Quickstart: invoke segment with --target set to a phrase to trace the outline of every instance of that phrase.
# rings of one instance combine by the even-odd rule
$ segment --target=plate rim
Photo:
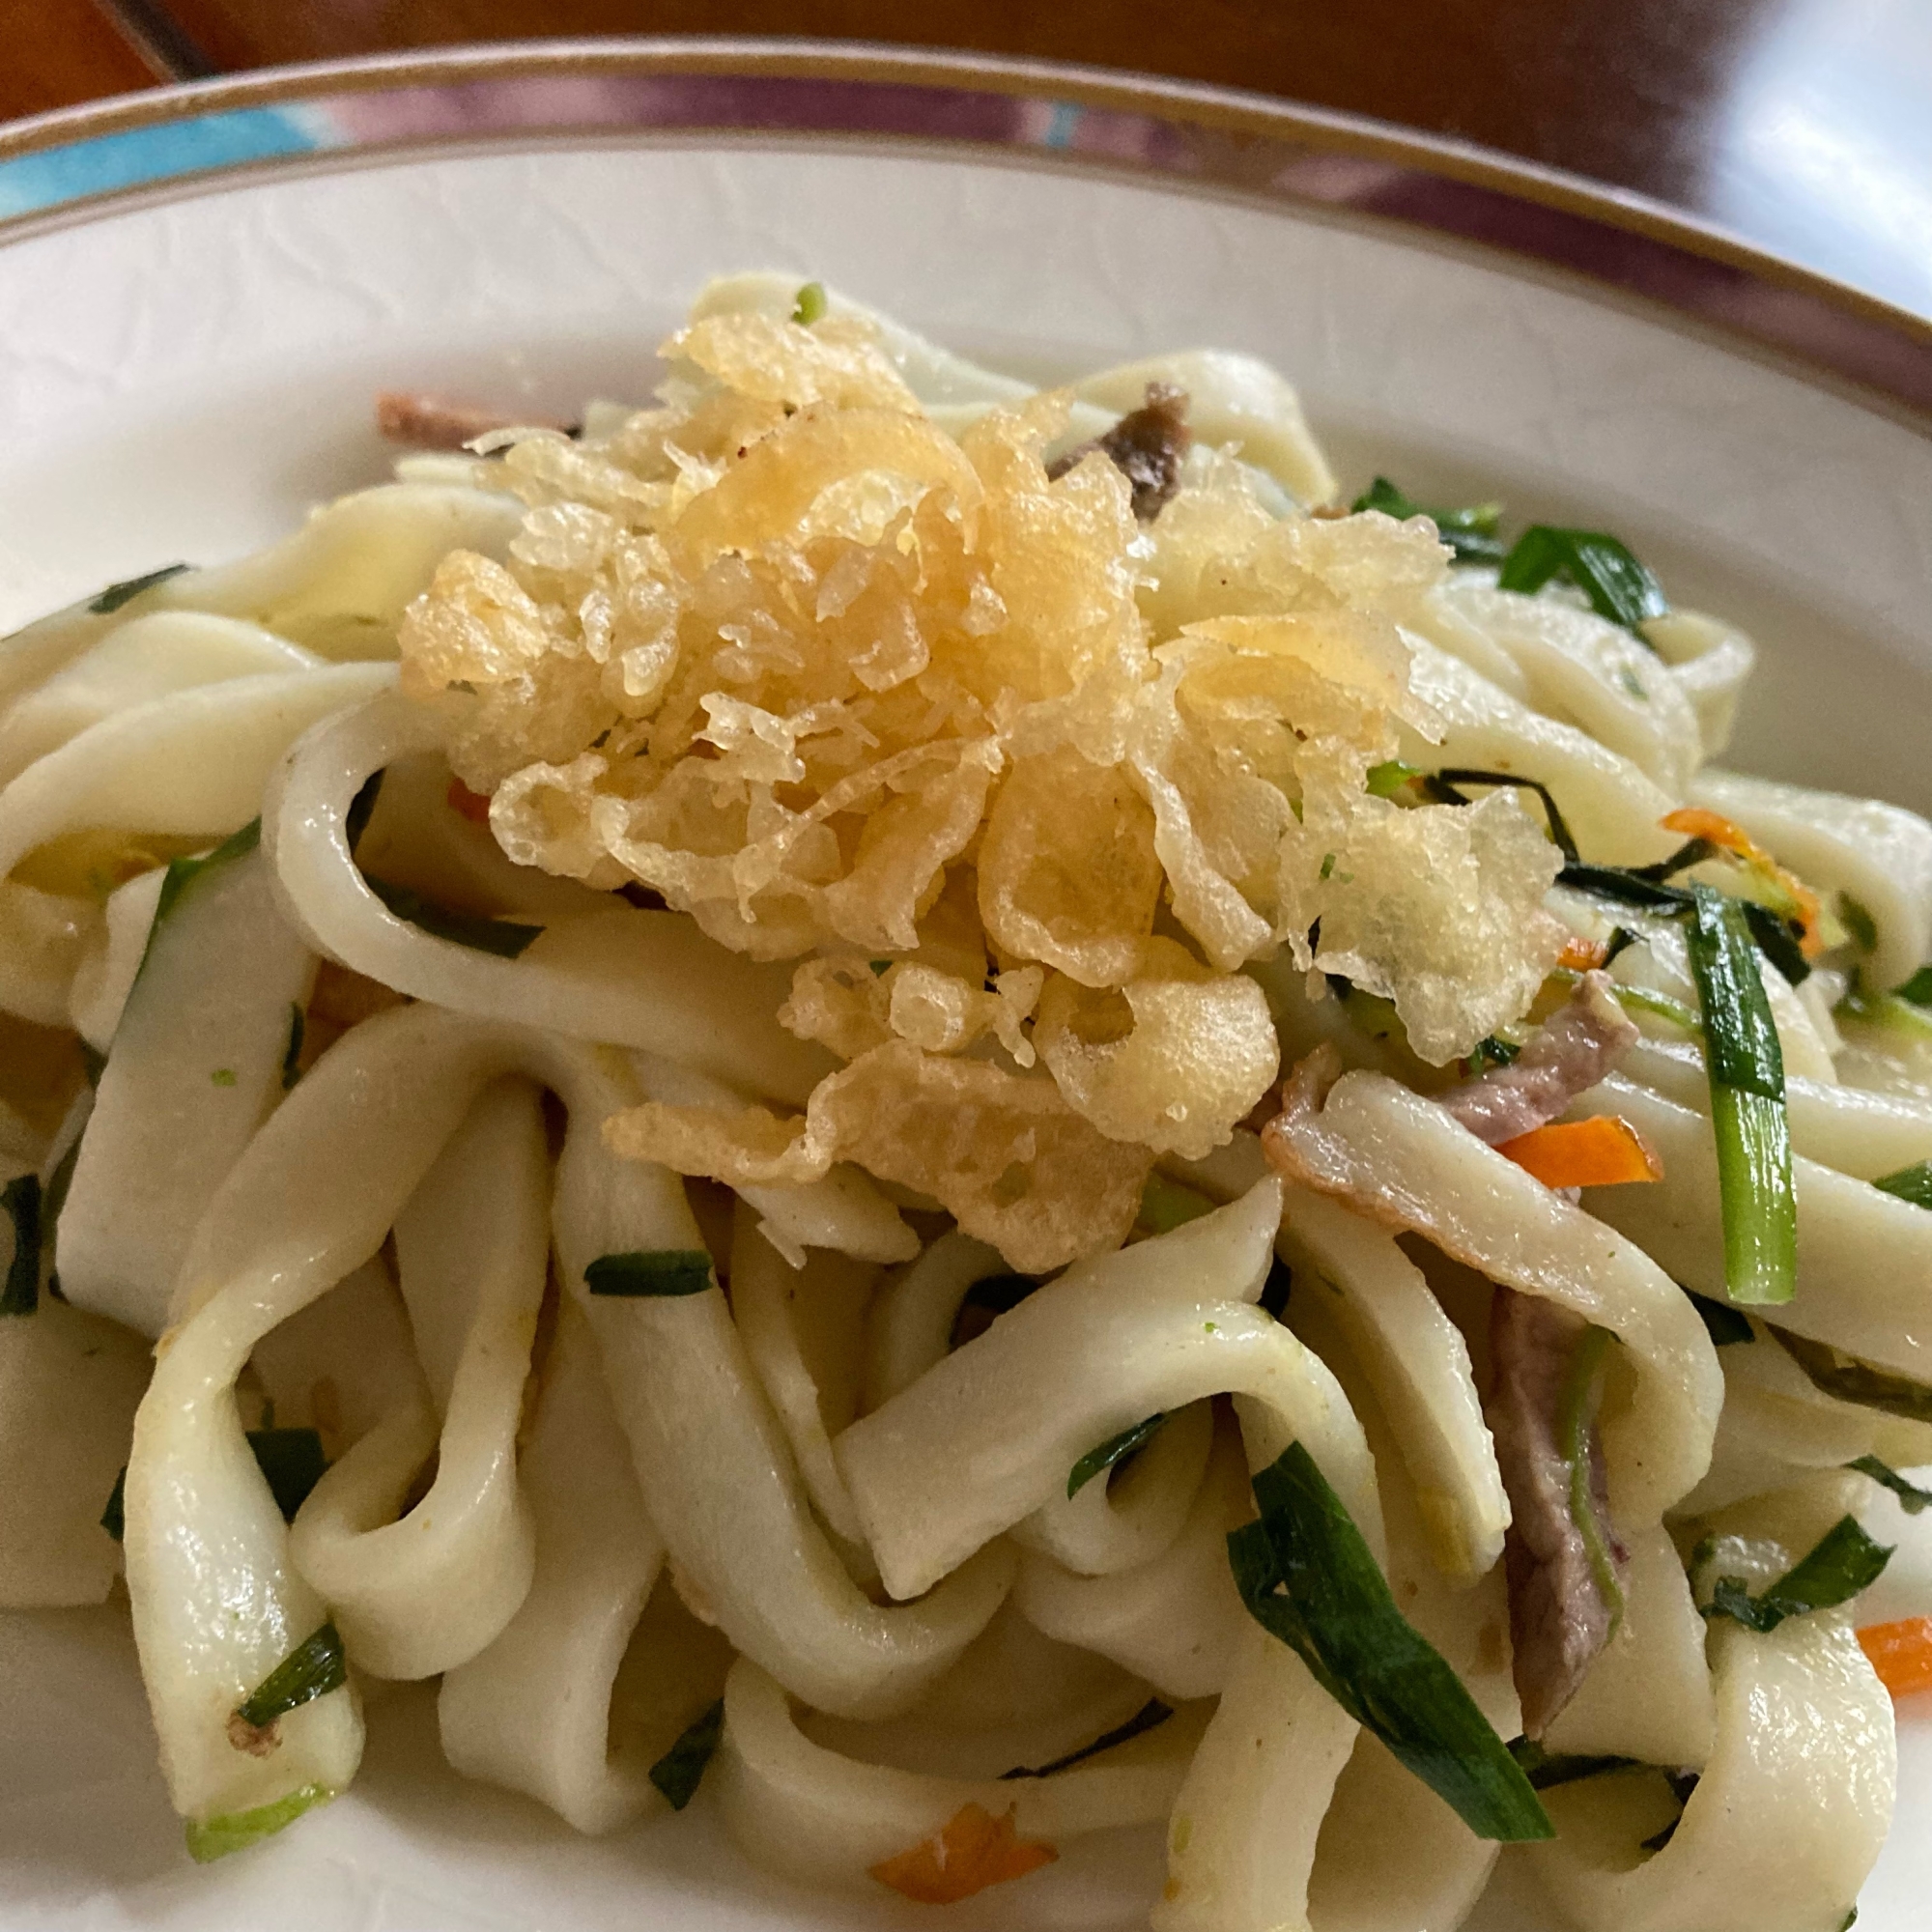
[[[499,144],[509,136],[731,133],[852,138],[1023,158],[1029,166],[1111,171],[1195,191],[1232,190],[1308,213],[1365,216],[1579,281],[1712,330],[1731,347],[1780,360],[1921,430],[1932,430],[1932,321],[1649,197],[1457,139],[1265,95],[1103,67],[879,43],[727,36],[637,36],[466,44],[270,68],[124,95],[0,126],[0,245],[149,202],[214,192],[241,177],[453,144],[434,105],[465,97],[464,146]],[[327,140],[221,157],[149,156],[138,175],[105,185],[70,185],[8,213],[3,183],[20,168],[171,127],[276,108],[318,115],[385,96],[386,127],[330,125]],[[881,108],[888,99],[908,111],[967,103],[974,124],[963,133],[909,127]],[[620,101],[585,94],[569,104],[530,85],[561,80],[663,83]]]

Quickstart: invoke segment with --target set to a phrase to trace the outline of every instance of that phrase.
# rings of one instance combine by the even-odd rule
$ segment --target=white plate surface
[[[1932,806],[1932,440],[1884,410],[1579,284],[1401,230],[1117,175],[880,145],[714,138],[501,142],[408,159],[317,162],[0,240],[0,629],[108,581],[182,557],[213,562],[275,536],[319,498],[381,476],[386,458],[367,423],[373,389],[422,384],[571,412],[586,394],[642,396],[655,344],[707,275],[764,265],[832,281],[965,350],[1049,373],[1202,342],[1262,353],[1296,380],[1349,486],[1382,468],[1420,496],[1477,490],[1547,520],[1615,528],[1657,565],[1676,599],[1740,617],[1766,649],[1734,757],[1753,768]],[[397,1691],[372,1709],[369,1761],[351,1794],[264,1848],[204,1872],[187,1865],[157,1775],[122,1605],[0,1617],[0,1928],[195,1927],[195,1932],[456,1932],[456,1928],[677,1928],[689,1932],[935,1925],[929,1909],[809,1897],[751,1873],[704,1811],[599,1843],[578,1838],[530,1803],[455,1780],[436,1754],[432,1703],[420,1689]],[[1087,1845],[1018,1895],[997,1890],[945,1916],[949,1927],[1136,1928],[1157,1881],[1157,1848],[1145,1837]],[[1864,1903],[1861,1932],[1923,1932],[1932,1886],[1932,1711],[1906,1718],[1900,1816]],[[1480,1932],[1544,1932],[1554,1918],[1506,1862]]]

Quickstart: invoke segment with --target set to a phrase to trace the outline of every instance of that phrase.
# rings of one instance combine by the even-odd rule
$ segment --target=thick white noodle
[[[398,758],[430,749],[440,740],[434,715],[392,695],[329,721],[301,741],[276,772],[263,801],[263,838],[292,915],[322,952],[399,991],[480,1017],[540,1026],[565,1037],[647,1049],[765,1096],[800,1103],[833,1064],[823,1049],[801,1042],[777,1025],[776,1010],[790,989],[788,969],[758,964],[707,941],[682,914],[642,911],[614,900],[594,916],[551,923],[521,956],[510,960],[436,937],[393,916],[365,883],[349,851],[345,825],[349,809],[366,780]]]
[[[1776,782],[1719,770],[1701,772],[1691,791],[1695,800],[1732,819],[1811,885],[1827,893],[1848,893],[1872,916],[1879,941],[1867,967],[1874,984],[1882,988],[1899,984],[1932,955],[1932,825],[1918,814],[1883,802]]]
[[[104,911],[104,925],[75,970],[69,1000],[71,1021],[75,1031],[99,1053],[107,1054],[147,949],[149,935],[167,872],[163,867],[136,876],[110,894]]]
[[[1454,656],[1411,632],[1405,635],[1411,651],[1410,687],[1438,715],[1444,734],[1438,744],[1405,725],[1402,736],[1404,759],[1424,769],[1463,767],[1537,774],[1550,789],[1582,851],[1593,860],[1623,865],[1651,863],[1667,855],[1680,841],[1656,823],[1679,802],[1632,762],[1570,724],[1537,713]]]
[[[1253,1513],[1247,1463],[1231,1417],[1218,1427],[1207,1475],[1195,1493],[1188,1519],[1174,1541],[1153,1559],[1136,1568],[1099,1576],[1080,1576],[1048,1556],[1030,1553],[1023,1559],[1013,1600],[1023,1614],[1046,1635],[1097,1652],[1146,1679],[1165,1697],[1178,1702],[1216,1695],[1222,1690],[1248,1619],[1227,1560],[1226,1536]]]
[[[66,833],[101,828],[213,840],[232,833],[256,815],[270,770],[293,740],[320,718],[369,697],[394,680],[393,667],[353,664],[317,670],[244,677],[177,693],[105,717],[32,766],[0,792],[0,878],[36,848]]]
[[[978,1282],[1009,1272],[998,1250],[953,1229],[937,1238],[911,1265],[882,1286],[869,1313],[864,1409],[869,1413],[910,1384],[950,1351],[952,1333],[968,1292]]]
[[[1307,1189],[1286,1188],[1279,1248],[1294,1269],[1297,1291],[1330,1295],[1330,1311],[1395,1430],[1412,1482],[1433,1559],[1448,1577],[1473,1582],[1499,1559],[1511,1514],[1463,1338],[1388,1230]]]
[[[724,1741],[714,1775],[726,1820],[748,1855],[800,1881],[841,1889],[876,1889],[869,1868],[934,1836],[967,1804],[977,1804],[997,1818],[1012,1808],[1019,1838],[1050,1843],[1109,1828],[1156,1822],[1167,1814],[1185,1769],[1188,1736],[1178,1718],[1115,1750],[1049,1777],[1013,1780],[950,1778],[857,1761],[813,1743],[797,1727],[784,1689],[746,1658],[739,1659],[726,1681]]]
[[[1728,745],[1743,688],[1755,665],[1756,651],[1749,638],[1735,627],[1705,612],[1679,608],[1644,622],[1640,633],[1670,668],[1674,678],[1696,711],[1704,757],[1720,755]]]
[[[396,1427],[403,1445],[388,1464],[376,1436],[365,1439],[326,1474],[296,1519],[291,1545],[296,1567],[327,1601],[352,1661],[385,1678],[422,1678],[466,1662],[503,1631],[530,1585],[535,1545],[530,1511],[518,1487],[515,1436],[549,1260],[549,1159],[539,1096],[526,1082],[504,1082],[486,1090],[399,1215],[394,1233],[400,1283],[426,1379],[428,1403],[410,1405]],[[426,1495],[398,1520],[398,1505],[432,1446],[437,1450],[437,1474]]]
[[[281,1098],[293,1016],[306,1002],[317,962],[280,917],[265,857],[253,848],[211,863],[189,880],[165,917],[157,922],[121,1019],[59,1223],[56,1264],[71,1301],[154,1337],[165,1324],[177,1274],[202,1214],[263,1120]]]
[[[317,669],[324,660],[255,626],[223,617],[186,611],[156,611],[121,624],[0,716],[0,787],[10,782],[34,762],[112,714],[185,690],[247,676]]]
[[[1497,1283],[1552,1299],[1618,1337],[1635,1373],[1630,1400],[1606,1412],[1604,1434],[1613,1509],[1620,1523],[1651,1524],[1705,1472],[1722,1395],[1722,1378],[1709,1338],[1690,1302],[1639,1244],[1618,1236],[1477,1139],[1440,1106],[1379,1075],[1358,1071],[1336,1080],[1323,1106],[1293,1105],[1276,1129],[1293,1148],[1303,1183],[1342,1196],[1387,1225],[1412,1231]],[[1635,1217],[1648,1224],[1649,1200]],[[1650,1198],[1658,1189],[1623,1189]]]
[[[1799,1234],[1795,1297],[1775,1311],[1777,1324],[1923,1382],[1932,1382],[1932,1334],[1922,1321],[1928,1288],[1932,1283],[1932,1213],[1800,1155],[1794,1162]],[[1613,1074],[1577,1103],[1577,1114],[1615,1113],[1643,1134],[1663,1164],[1662,1179],[1639,1188],[1587,1190],[1585,1200],[1590,1212],[1646,1251],[1672,1278],[1699,1294],[1723,1299],[1725,1275],[1716,1150],[1706,1118]]]
[[[584,1833],[605,1833],[664,1804],[648,1779],[649,1759],[639,1749],[611,1748],[611,1694],[623,1656],[664,1561],[664,1545],[649,1521],[601,1373],[594,1339],[577,1305],[564,1301],[520,1471],[535,1522],[534,1580],[516,1614],[488,1649],[445,1675],[437,1706],[444,1753],[459,1773],[526,1792]]]

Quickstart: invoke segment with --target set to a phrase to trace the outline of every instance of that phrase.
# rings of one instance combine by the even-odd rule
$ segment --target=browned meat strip
[[[376,426],[384,438],[423,449],[458,451],[476,437],[506,427],[544,427],[564,430],[569,426],[542,416],[504,413],[427,394],[382,391],[376,399]]]
[[[1603,1452],[1589,1405],[1600,1331],[1556,1303],[1498,1286],[1492,1313],[1492,1391],[1487,1413],[1514,1517],[1504,1543],[1515,1678],[1526,1737],[1538,1739],[1572,1697],[1620,1621],[1629,1557],[1610,1523]],[[1577,1482],[1572,1449],[1579,1449],[1585,1466]]]
[[[1186,421],[1187,394],[1172,384],[1149,383],[1143,407],[1124,415],[1103,435],[1067,452],[1049,467],[1049,477],[1058,478],[1088,455],[1096,451],[1107,456],[1130,484],[1135,518],[1151,523],[1178,491],[1182,463],[1192,443],[1192,433]]]
[[[1598,970],[1585,975],[1568,1003],[1529,1040],[1517,1060],[1452,1088],[1438,1096],[1442,1105],[1481,1139],[1494,1147],[1557,1119],[1575,1098],[1599,1083],[1638,1037],[1638,1030],[1616,1002],[1609,978]]]

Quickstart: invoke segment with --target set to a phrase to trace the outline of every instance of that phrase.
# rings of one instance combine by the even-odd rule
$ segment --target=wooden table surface
[[[0,120],[180,78],[379,50],[546,35],[734,33],[911,42],[1068,59],[1250,88],[1470,139],[1681,206],[1737,229],[1753,241],[1921,312],[1932,315],[1932,0],[1198,0],[1156,6],[1150,0],[935,0],[910,10],[899,0],[0,0]]]

